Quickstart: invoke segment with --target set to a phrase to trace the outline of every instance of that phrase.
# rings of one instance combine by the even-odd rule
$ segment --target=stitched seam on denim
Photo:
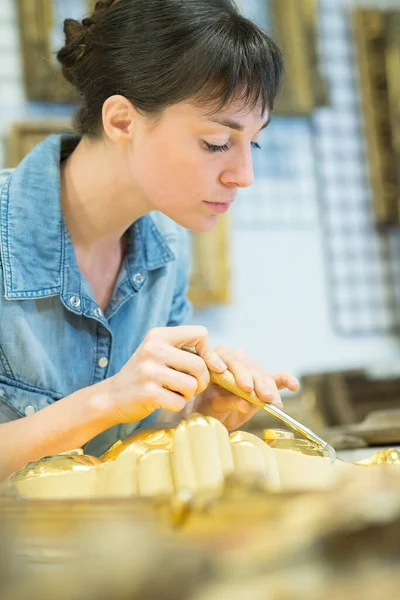
[[[65,225],[62,220],[62,216],[60,221],[61,233],[61,249],[60,264],[60,268],[61,274],[60,272],[61,293],[64,294],[65,292],[65,256],[66,250],[65,245]]]
[[[3,396],[0,397],[0,402],[3,402],[9,406],[15,413],[21,417],[22,417],[26,416],[18,409],[12,404]]]
[[[58,393],[48,388],[39,388],[16,378],[9,378],[0,374],[0,381],[11,386],[12,387],[21,389],[25,391],[36,393],[50,397],[54,400],[58,400],[64,397],[63,394]]]
[[[11,175],[6,181],[2,188],[1,201],[2,208],[1,212],[2,216],[2,225],[4,226],[5,234],[5,243],[0,245],[2,246],[3,263],[5,271],[6,286],[12,288],[13,287],[12,280],[12,271],[11,267],[10,254],[8,232],[9,227],[8,218],[8,202],[10,185],[11,179]],[[7,283],[11,284],[8,286]]]
[[[172,252],[168,245],[166,243],[167,239],[168,240],[176,239],[176,235],[172,233],[167,233],[163,235],[158,228],[156,224],[152,218],[150,216],[150,226],[153,232],[156,236],[158,241],[160,242],[163,247],[164,251],[164,253],[169,254],[167,253]]]
[[[107,367],[106,375],[105,379],[107,379],[109,376],[113,356],[114,336],[110,333],[109,356],[109,363]]]
[[[13,372],[10,365],[8,360],[3,350],[0,345],[0,363],[2,364],[7,376],[12,378],[13,376],[14,378]]]
[[[44,288],[40,290],[25,290],[21,292],[10,292],[9,297],[15,298],[19,298],[23,299],[24,297],[31,298],[38,298],[47,297],[49,294],[54,295],[59,295],[60,289],[58,285],[57,287]]]
[[[148,268],[152,268],[164,266],[163,264],[160,264],[160,259],[164,261],[164,264],[169,261],[175,259],[175,255],[174,254],[166,242],[166,237],[161,234],[156,225],[152,219],[150,219],[150,225],[151,229],[158,241],[162,247],[162,250],[157,260],[147,263]]]
[[[176,241],[178,235],[171,233],[163,235],[163,239],[166,241]]]
[[[171,249],[169,247],[165,248],[166,241],[164,237],[161,235],[156,227],[152,222],[151,226],[157,237],[160,242],[162,242],[163,246],[162,252],[160,256],[163,260],[171,260],[175,258],[173,253]],[[148,264],[157,264],[157,261],[153,261]]]
[[[134,291],[132,288],[132,291],[128,293],[126,297],[122,300],[120,302],[114,310],[109,314],[107,318],[110,320],[133,296],[138,293],[135,289]]]
[[[151,216],[150,218],[150,225],[152,230],[157,238],[158,242],[159,241],[163,247],[164,253],[168,255],[168,254],[172,252],[170,248],[166,242],[169,241],[175,240],[177,239],[177,235],[173,233],[167,233],[163,235],[158,228]],[[167,246],[167,248],[164,247]]]
[[[9,205],[9,193],[11,182],[11,173],[10,175],[2,187],[1,196],[1,202],[2,210],[0,211],[2,216],[2,222],[5,232],[4,236],[8,242],[0,244],[2,256],[2,261],[5,278],[6,289],[13,290],[13,280],[11,262],[11,254],[9,240],[9,213],[8,209]],[[59,294],[59,286],[55,287],[50,287],[39,290],[36,289],[20,291],[20,292],[12,291],[6,292],[6,297],[17,299],[15,298],[22,299],[27,297],[32,298],[44,297],[52,293]]]
[[[96,321],[95,342],[93,357],[92,366],[92,371],[90,380],[92,384],[97,383],[97,381],[95,381],[96,365],[96,361],[98,353],[98,347],[99,329],[100,325],[101,324]]]

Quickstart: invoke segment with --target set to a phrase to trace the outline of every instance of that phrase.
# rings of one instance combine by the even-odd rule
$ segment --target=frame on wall
[[[8,139],[8,146],[6,154],[7,163],[6,168],[15,168],[24,157],[40,142],[53,133],[62,133],[71,131],[71,122],[67,119],[46,119],[46,121],[39,119],[35,120],[23,121],[13,123]]]
[[[397,170],[399,177],[399,185],[400,183],[400,11],[395,12],[391,12],[390,16],[387,22],[386,66],[389,85],[388,90],[391,123],[392,129],[392,142],[394,150],[396,154]],[[399,198],[400,196],[400,188],[399,190]]]
[[[56,28],[61,29],[61,23],[55,23],[54,16],[54,9],[56,0],[17,0],[20,35],[23,59],[24,77],[26,95],[29,100],[40,101],[49,101],[71,103],[76,102],[76,94],[74,88],[64,79],[60,66],[56,63],[52,46],[52,34]],[[82,5],[82,16],[86,13],[90,13],[94,8],[95,0],[80,0]]]
[[[373,192],[373,201],[376,226],[398,225],[400,221],[399,209],[400,193],[400,80],[400,11],[385,11],[361,8],[354,11],[353,20],[360,80],[371,184]]]
[[[229,225],[226,217],[220,217],[216,226],[213,231],[205,233],[191,233],[191,240],[192,249],[191,258],[191,264],[190,283],[188,296],[195,308],[203,308],[215,305],[225,304],[230,302],[229,230]],[[71,132],[71,121],[66,119],[46,120],[40,119],[27,121],[14,122],[9,136],[7,158],[7,167],[14,168],[34,146],[53,133]]]
[[[229,243],[229,223],[227,215],[219,218],[213,231],[205,233],[192,233],[191,237],[192,247],[192,264],[188,297],[196,308],[204,308],[211,305],[219,305],[229,303],[231,299]]]
[[[277,99],[274,113],[285,115],[311,115],[316,107],[329,104],[329,97],[327,85],[319,72],[317,52],[317,22],[318,0],[269,0],[269,4],[273,33],[283,53],[285,64],[285,74],[282,89]]]

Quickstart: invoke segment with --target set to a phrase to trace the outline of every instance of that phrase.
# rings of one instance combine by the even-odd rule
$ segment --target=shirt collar
[[[12,173],[2,190],[1,199],[0,244],[2,255],[6,299],[37,298],[60,294],[66,282],[77,269],[72,244],[65,224],[60,202],[60,156],[65,143],[69,144],[74,136],[67,134],[56,134],[49,137],[33,149]],[[150,213],[137,221],[129,228],[129,239],[127,253],[127,262],[130,275],[132,279],[139,268],[150,270],[159,268],[175,258],[174,254],[169,244],[171,240],[170,227],[164,233]]]

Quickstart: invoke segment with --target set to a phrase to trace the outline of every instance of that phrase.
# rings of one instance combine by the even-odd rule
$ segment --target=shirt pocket
[[[23,387],[5,382],[0,379],[0,399],[3,409],[0,408],[0,423],[3,415],[3,423],[8,415],[15,414],[14,419],[20,417],[29,416],[53,403],[54,399],[43,393],[30,390]],[[12,417],[6,420],[13,420]]]

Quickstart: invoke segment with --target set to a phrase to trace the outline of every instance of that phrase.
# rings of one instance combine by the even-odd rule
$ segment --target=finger
[[[248,367],[244,363],[239,360],[235,358],[225,358],[225,361],[229,369],[234,376],[237,383],[241,389],[247,392],[253,391],[254,387],[254,383],[252,374]]]
[[[196,395],[198,387],[198,382],[196,378],[187,374],[165,366],[160,366],[157,370],[156,381],[159,385],[173,392],[176,392],[180,394],[188,401]]]
[[[184,408],[186,404],[186,400],[183,396],[168,389],[164,389],[160,387],[157,393],[157,400],[155,404],[155,409],[160,408],[165,410],[169,410],[173,412],[180,412]]]
[[[208,332],[206,328],[202,326],[188,326],[182,325],[182,326],[154,328],[150,330],[146,337],[147,340],[158,339],[164,340],[176,347],[180,347],[186,345],[193,347],[208,339]]]
[[[211,348],[209,341],[207,329],[201,326],[176,326],[178,327],[159,328],[155,328],[149,331],[144,340],[141,346],[144,354],[152,355],[157,347],[168,345],[178,348],[189,347],[202,358],[206,362],[208,367],[218,373],[225,371],[227,367],[223,362]]]
[[[228,413],[233,411],[237,411],[245,415],[249,416],[255,413],[258,409],[245,400],[238,397],[238,396],[231,394],[215,394],[210,400],[213,410],[217,413],[223,414]]]
[[[197,389],[194,394],[199,394],[207,388],[210,382],[210,376],[209,371],[205,362],[200,356],[186,352],[180,349],[170,346],[168,346],[166,351],[164,364],[172,369],[195,377],[197,381]]]
[[[283,404],[278,388],[274,379],[271,375],[261,368],[257,367],[258,368],[253,368],[252,372],[254,383],[255,392],[260,399],[268,403],[272,403],[279,408],[283,409]]]
[[[225,361],[234,359],[239,361],[248,367],[263,369],[259,364],[252,360],[250,360],[245,351],[241,348],[237,348],[234,350],[232,350],[228,347],[224,345],[219,345],[215,350],[221,358]]]
[[[283,404],[274,378],[261,367],[258,363],[249,360],[244,351],[240,349],[233,351],[224,346],[219,346],[216,350],[223,358],[234,375],[237,382],[243,390],[249,392],[254,389],[260,399],[268,403],[272,403],[278,407],[283,409]],[[242,374],[246,377],[247,387],[241,385],[238,378]],[[249,387],[250,381],[248,378],[249,373],[252,381],[252,388]],[[247,375],[244,375],[244,368],[247,368]]]
[[[176,326],[178,327],[167,328],[167,339],[171,345],[180,348],[184,346],[194,349],[197,354],[204,360],[209,368],[217,373],[221,373],[225,371],[227,367],[224,362],[212,348],[210,343],[207,328],[200,326]]]
[[[278,389],[287,389],[293,392],[299,391],[300,385],[299,380],[289,373],[285,372],[281,372],[283,373],[278,373],[273,376]]]

